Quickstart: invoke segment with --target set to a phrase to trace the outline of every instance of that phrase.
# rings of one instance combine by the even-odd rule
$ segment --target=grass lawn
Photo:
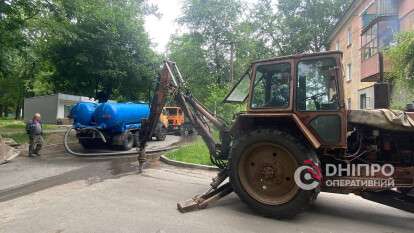
[[[7,118],[0,118],[0,134],[5,134],[2,136],[14,139],[16,142],[21,144],[23,143],[27,143],[28,141],[29,140],[25,130],[25,122],[20,120],[16,120]],[[45,130],[52,129],[56,129],[60,127],[56,125],[43,124],[43,129]],[[44,137],[46,138],[47,136],[45,133]]]
[[[13,138],[12,139],[17,142],[15,143],[21,144],[28,143],[29,141],[29,137],[26,133],[22,133],[18,132],[18,133],[7,134],[5,137],[9,138]],[[48,133],[44,133],[43,136],[42,136],[45,142],[48,143],[48,136],[52,135]]]
[[[27,143],[28,143],[29,139],[27,134],[25,133],[17,132],[19,133],[8,134],[6,137],[14,139],[14,141],[15,141],[20,144]]]
[[[172,151],[166,154],[166,155],[169,159],[196,164],[211,165],[210,157],[207,146],[204,144],[203,140],[199,137],[197,137],[196,141],[188,145],[186,145],[174,151]]]
[[[4,118],[0,118],[0,133],[3,132],[19,131],[24,131],[25,129],[25,122],[21,120],[17,120]],[[56,129],[60,127],[56,125],[47,124],[43,124],[43,129],[45,130],[52,129]]]
[[[26,124],[22,121],[10,119],[2,118],[0,118],[0,129],[24,129],[25,125]]]

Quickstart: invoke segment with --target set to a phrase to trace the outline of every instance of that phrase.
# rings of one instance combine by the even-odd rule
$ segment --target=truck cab
[[[168,128],[167,126],[168,132],[175,133],[180,133],[181,135],[181,131],[184,129],[185,119],[184,114],[181,108],[179,107],[164,107],[162,115],[166,117],[168,122]]]

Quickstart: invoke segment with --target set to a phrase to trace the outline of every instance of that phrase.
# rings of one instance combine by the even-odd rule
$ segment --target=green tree
[[[276,1],[268,0],[259,0],[252,13],[252,23],[256,29],[257,38],[269,47],[272,51],[274,55],[286,55],[307,52],[318,52],[329,47],[328,42],[328,37],[330,31],[351,2],[351,0],[280,0]]]
[[[34,73],[33,56],[32,47],[34,43],[30,29],[32,20],[40,16],[43,10],[49,8],[52,4],[47,1],[37,0],[16,0],[12,1],[1,1],[0,4],[0,117],[4,114],[7,116],[11,108],[15,108],[16,118],[20,118],[20,110],[22,106],[23,98],[27,95],[28,84]]]
[[[180,70],[183,75],[191,88],[195,96],[199,99],[203,101],[209,94],[208,86],[212,84],[211,74],[208,68],[207,55],[207,51],[201,47],[203,47],[203,39],[201,34],[196,33],[192,34],[185,34],[181,36],[173,37],[170,41],[168,46],[169,50],[169,57],[177,63]]]
[[[56,26],[66,28],[60,35],[50,42],[45,54],[56,70],[51,80],[56,91],[63,91],[75,94],[92,96],[101,91],[107,93],[112,98],[124,100],[146,100],[151,82],[156,74],[157,55],[150,49],[150,42],[143,26],[144,6],[143,1],[132,1],[122,0],[118,1],[96,0],[82,1],[77,0],[73,1],[62,1],[61,7],[63,14],[63,20],[59,18],[55,19]]]
[[[99,91],[107,92],[112,98],[120,100],[147,100],[149,88],[158,68],[159,58],[150,48],[150,42],[143,26],[145,14],[156,14],[156,8],[143,0],[130,1],[126,0],[89,0],[85,1],[77,0],[12,0],[0,2],[0,116],[14,108],[18,118],[24,97],[61,92],[83,95],[94,96]]]
[[[396,38],[396,45],[391,47],[385,51],[385,58],[390,60],[392,65],[392,69],[390,73],[386,74],[386,79],[390,82],[391,86],[391,107],[397,109],[404,109],[409,102],[414,101],[414,32],[405,32],[399,34]]]
[[[217,84],[222,84],[230,79],[231,79],[229,71],[229,58],[232,48],[233,50],[236,37],[235,33],[240,22],[242,5],[239,0],[211,0],[207,1],[203,0],[186,0],[183,9],[183,15],[178,21],[183,25],[189,28],[191,33],[202,35],[203,46],[206,48],[207,54],[206,58],[208,63],[209,68]]]

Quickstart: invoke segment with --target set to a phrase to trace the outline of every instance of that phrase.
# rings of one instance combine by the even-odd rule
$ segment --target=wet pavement
[[[55,186],[78,180],[90,179],[91,180],[103,180],[115,176],[124,175],[137,170],[136,155],[120,156],[106,156],[86,158],[81,158],[69,155],[65,153],[62,145],[56,144],[48,145],[42,152],[42,156],[33,158],[28,158],[25,154],[13,160],[11,163],[0,165],[0,202],[8,200],[34,192]],[[153,149],[165,148],[180,143],[181,139],[180,137],[168,135],[165,141],[160,141],[150,142],[148,148]],[[148,155],[149,163],[159,163],[157,159],[158,155]],[[80,150],[80,147],[75,145],[76,150]]]
[[[258,216],[239,200],[235,194],[230,195],[207,209],[183,214],[176,211],[176,203],[206,190],[215,172],[209,171],[173,167],[159,162],[155,154],[142,174],[137,173],[137,162],[134,156],[115,158],[93,158],[87,159],[64,155],[57,150],[40,158],[31,159],[23,157],[5,166],[0,166],[0,232],[26,233],[43,232],[126,232],[160,233],[213,232],[313,232],[317,233],[332,232],[359,232],[370,233],[411,232],[414,227],[414,215],[409,213],[364,200],[354,195],[342,195],[322,193],[312,208],[294,219],[281,221]],[[21,185],[12,185],[6,181],[6,177],[12,179],[11,174],[22,177],[12,178]],[[180,140],[170,139],[169,144],[176,144]]]
[[[122,163],[121,168],[115,163],[113,168],[102,167],[109,175],[112,171],[115,175],[108,177],[104,175],[93,175],[86,179],[80,179],[15,198],[7,201],[0,202],[0,232],[24,233],[43,232],[139,232],[148,233],[225,232],[261,232],[313,232],[317,233],[340,232],[360,232],[369,233],[412,232],[414,225],[414,215],[388,207],[367,201],[353,195],[321,194],[312,209],[298,216],[292,220],[277,220],[258,216],[245,205],[233,194],[204,210],[181,214],[176,209],[176,203],[204,191],[215,173],[206,171],[178,168],[158,163],[153,163],[141,174],[132,171]]]

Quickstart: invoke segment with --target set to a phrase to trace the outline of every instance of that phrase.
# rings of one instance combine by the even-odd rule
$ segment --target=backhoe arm
[[[207,121],[211,122],[215,127],[219,129],[221,138],[228,136],[224,121],[215,116],[192,95],[183,78],[176,64],[170,61],[165,61],[164,66],[161,72],[151,104],[150,113],[149,118],[143,122],[140,134],[140,142],[139,149],[140,153],[144,154],[146,145],[157,126],[162,111],[165,106],[167,98],[171,94],[173,96],[177,104],[181,107],[183,111],[206,144],[208,148],[212,162],[220,168],[224,168],[225,166],[224,162],[219,159],[224,151],[222,145],[216,142],[207,123]]]
[[[145,149],[146,145],[157,126],[160,116],[165,105],[168,96],[172,95],[176,101],[204,141],[207,145],[212,163],[221,169],[217,176],[212,181],[208,190],[204,194],[197,195],[191,199],[183,202],[177,203],[177,207],[180,212],[187,212],[192,210],[205,208],[210,204],[234,191],[229,183],[221,185],[228,176],[226,167],[227,163],[220,158],[227,158],[229,150],[230,141],[230,137],[224,121],[215,116],[192,95],[175,63],[170,61],[165,61],[154,95],[151,105],[149,118],[142,123],[142,127],[140,133],[139,155],[138,160],[140,165],[139,169],[142,170],[142,166],[145,161]],[[220,144],[216,142],[207,123],[207,120],[220,130]]]

